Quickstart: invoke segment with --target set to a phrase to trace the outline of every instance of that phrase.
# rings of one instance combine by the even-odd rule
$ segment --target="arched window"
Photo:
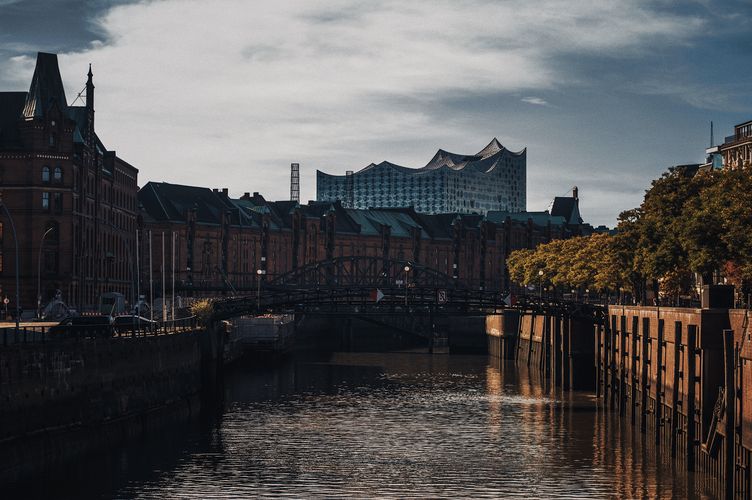
[[[46,211],[49,211],[50,207],[50,193],[48,192],[43,192],[42,195],[42,209]]]
[[[53,178],[56,183],[61,183],[63,178],[63,175],[61,166],[55,166],[54,171]]]
[[[43,166],[42,171],[42,182],[47,183],[51,182],[50,181],[50,168],[47,166]]]

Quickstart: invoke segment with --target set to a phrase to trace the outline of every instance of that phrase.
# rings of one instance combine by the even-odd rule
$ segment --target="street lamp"
[[[257,309],[260,313],[260,296],[261,282],[261,278],[265,273],[266,275],[266,271],[261,269],[257,269],[256,273],[257,275]]]
[[[404,267],[405,275],[405,307],[409,306],[408,305],[408,295],[409,275],[410,270],[411,272],[411,268],[409,265],[405,265]]]
[[[543,300],[542,299],[542,284],[544,272],[543,270],[539,270],[538,272],[539,280],[539,299]]]
[[[46,236],[54,229],[53,225],[46,230],[41,239],[39,252],[38,259],[38,279],[37,314],[37,318],[41,320],[41,298],[42,300],[41,291],[41,262],[43,246]]]
[[[0,194],[0,203],[11,225],[15,246],[15,269],[16,291],[16,304],[15,327],[16,337],[19,333],[20,309],[20,279],[19,275],[20,271],[19,266],[19,247],[15,225],[12,217],[3,201],[1,191]]]

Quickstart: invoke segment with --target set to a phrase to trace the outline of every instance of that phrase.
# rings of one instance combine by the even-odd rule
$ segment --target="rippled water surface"
[[[273,368],[240,367],[227,377],[222,415],[208,422],[179,426],[151,436],[124,449],[84,462],[35,486],[46,495],[134,498],[246,498],[272,496],[299,498],[326,497],[463,497],[590,498],[699,497],[684,474],[676,470],[627,425],[600,409],[591,395],[552,393],[538,380],[512,366],[505,369],[486,356],[436,356],[408,353],[390,354],[337,353],[316,359],[295,359]]]

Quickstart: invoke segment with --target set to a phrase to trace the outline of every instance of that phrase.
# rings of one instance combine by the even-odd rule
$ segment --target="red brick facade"
[[[78,306],[95,304],[103,291],[131,292],[134,264],[131,259],[136,225],[137,170],[106,149],[94,131],[94,87],[90,70],[88,77],[85,106],[67,106],[55,54],[40,54],[29,92],[0,92],[2,101],[0,123],[0,177],[3,200],[16,225],[20,253],[21,308],[36,310],[38,287],[43,305],[60,289],[66,302]],[[15,298],[15,246],[5,212],[0,212],[2,227],[0,283],[3,297]]]

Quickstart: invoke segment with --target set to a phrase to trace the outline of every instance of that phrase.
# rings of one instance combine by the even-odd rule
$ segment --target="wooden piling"
[[[673,372],[672,400],[671,417],[671,428],[670,442],[671,456],[676,457],[677,435],[681,427],[681,420],[679,417],[678,402],[681,377],[681,367],[680,363],[682,334],[682,325],[681,321],[675,321],[674,325]]]
[[[724,380],[724,393],[726,408],[725,412],[724,433],[725,454],[724,455],[724,474],[726,498],[730,499],[734,498],[734,480],[736,460],[736,435],[736,392],[735,369],[736,361],[734,341],[734,331],[729,329],[723,330],[725,375]]]
[[[658,319],[657,344],[655,362],[656,367],[655,390],[654,425],[654,430],[655,444],[660,445],[661,429],[663,426],[663,394],[664,390],[663,383],[663,374],[665,367],[663,362],[664,340],[664,319]]]
[[[640,385],[641,391],[640,414],[640,426],[641,432],[645,432],[647,423],[647,419],[649,396],[649,376],[650,364],[649,360],[650,326],[650,318],[646,317],[643,320],[641,342],[641,353],[640,357],[641,371],[641,380]]]
[[[594,359],[595,363],[596,377],[596,398],[600,398],[602,392],[601,381],[601,366],[602,362],[601,357],[602,345],[601,347],[602,337],[602,326],[599,322],[594,325],[595,331],[595,348],[596,350]]]
[[[685,378],[687,382],[686,403],[686,417],[687,421],[685,434],[686,438],[686,467],[688,471],[693,471],[695,466],[695,457],[696,437],[695,426],[696,404],[695,398],[696,390],[696,349],[697,325],[688,325],[687,330],[687,343],[685,353],[687,371]]]
[[[530,366],[533,352],[534,337],[535,331],[535,324],[536,314],[532,312],[531,316],[529,334],[529,340],[528,344],[526,365],[529,367]]]
[[[638,316],[632,316],[632,326],[630,336],[630,351],[631,365],[629,382],[630,380],[630,403],[631,407],[630,414],[631,424],[634,426],[636,422],[636,415],[638,411],[637,397],[638,369],[638,361],[640,358],[638,354],[637,347],[638,338],[639,318]]]
[[[569,316],[564,316],[564,326],[562,338],[562,390],[568,390],[572,387],[571,382],[571,333],[572,321]]]
[[[619,394],[618,398],[619,402],[619,415],[623,417],[626,403],[626,374],[625,365],[626,343],[626,316],[622,315],[620,319],[619,346]]]
[[[611,334],[609,335],[610,345],[609,367],[610,381],[610,395],[611,407],[614,404],[617,393],[618,381],[616,371],[616,353],[617,323],[617,319],[615,315],[611,315]]]

